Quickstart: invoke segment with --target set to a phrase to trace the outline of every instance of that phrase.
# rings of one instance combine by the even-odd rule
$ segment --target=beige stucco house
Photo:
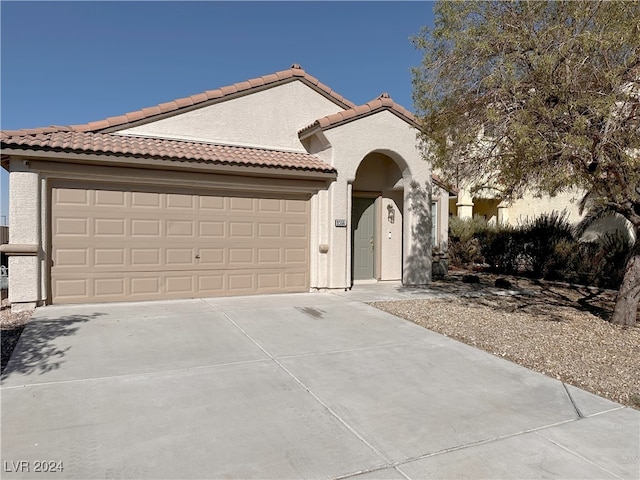
[[[446,249],[449,193],[432,177],[430,164],[422,158],[416,142],[417,125],[413,115],[384,94],[364,105],[356,106],[304,71],[298,64],[290,69],[90,124],[2,132],[2,166],[10,172],[10,242],[1,248],[9,257],[9,299],[15,309],[47,304],[149,300],[352,288],[359,281],[401,281],[406,285],[423,285],[431,280],[432,246]]]

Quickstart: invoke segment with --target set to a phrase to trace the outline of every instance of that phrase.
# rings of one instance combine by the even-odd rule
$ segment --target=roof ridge
[[[274,86],[297,78],[302,80],[313,88],[322,92],[339,104],[343,105],[347,108],[354,108],[354,104],[308,73],[298,64],[292,64],[289,69],[236,83],[178,99],[126,113],[122,115],[109,117],[105,119],[82,124],[62,126],[54,126],[6,131],[16,135],[35,135],[41,133],[49,133],[70,131],[98,133],[102,130],[123,126],[130,123],[136,122],[201,104],[214,100],[224,98],[239,93],[271,85]]]
[[[387,92],[384,92],[376,98],[364,104],[350,108],[350,109],[325,116],[314,121],[314,122],[298,131],[298,136],[303,136],[316,129],[327,129],[377,112],[383,110],[390,110],[418,129],[419,125],[415,115],[399,104],[395,102]]]

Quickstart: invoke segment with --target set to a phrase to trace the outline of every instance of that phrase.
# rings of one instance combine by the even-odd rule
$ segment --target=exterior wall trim
[[[37,256],[39,252],[39,246],[36,244],[10,244],[6,244],[0,245],[0,252],[1,252],[8,256]]]

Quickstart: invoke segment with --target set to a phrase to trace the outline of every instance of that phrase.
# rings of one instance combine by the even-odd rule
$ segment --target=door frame
[[[353,191],[350,200],[350,225],[349,234],[350,240],[349,244],[350,254],[350,285],[353,286],[354,282],[354,277],[353,266],[355,261],[355,257],[353,249],[353,213],[353,199],[373,199],[373,204],[374,210],[373,214],[374,226],[373,225],[374,235],[373,275],[372,279],[379,281],[380,279],[381,251],[381,235],[380,206],[382,199],[382,192],[360,191]]]

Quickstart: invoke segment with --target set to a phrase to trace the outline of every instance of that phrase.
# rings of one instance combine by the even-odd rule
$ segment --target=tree
[[[422,128],[421,138],[424,151],[444,177],[454,184],[462,178],[473,190],[492,189],[507,201],[516,199],[526,191],[539,195],[553,195],[572,188],[587,192],[591,200],[622,215],[632,223],[637,238],[618,295],[612,323],[635,325],[640,297],[640,2],[521,1],[461,2],[441,1],[434,6],[435,27],[423,29],[412,41],[424,54],[421,65],[413,69],[414,101]]]

